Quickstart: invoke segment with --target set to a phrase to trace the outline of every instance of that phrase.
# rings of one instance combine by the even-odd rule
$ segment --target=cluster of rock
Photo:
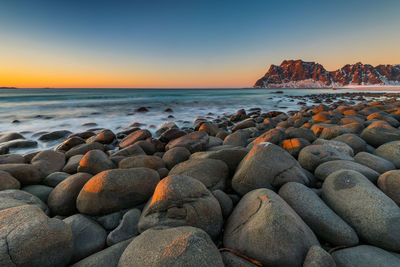
[[[339,87],[347,85],[400,85],[400,65],[379,65],[374,67],[368,64],[363,64],[360,62],[353,64],[347,64],[338,70],[332,71],[328,71],[320,64],[313,62],[307,62],[300,60],[284,60],[279,66],[275,65],[271,65],[269,69],[263,77],[256,81],[254,87],[261,88],[312,88]]]
[[[344,101],[304,108],[296,112],[262,112],[259,107],[214,119],[198,118],[192,128],[180,128],[172,122],[165,123],[154,135],[146,129],[132,128],[116,133],[106,129],[95,129],[70,135],[56,148],[23,155],[15,154],[0,154],[0,266],[233,266],[400,266],[400,104],[396,99],[387,98],[377,101],[364,101],[355,105],[349,105]],[[1,141],[23,140],[18,132],[0,136]]]

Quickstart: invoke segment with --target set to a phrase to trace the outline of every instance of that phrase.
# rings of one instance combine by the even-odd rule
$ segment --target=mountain
[[[307,62],[300,60],[285,60],[278,66],[272,64],[266,74],[255,83],[254,87],[259,88],[323,88],[342,87],[348,85],[396,85],[400,86],[400,65],[380,65],[373,67],[372,65],[359,63],[353,64],[348,64],[338,70],[332,71],[328,71],[320,64],[313,62]]]

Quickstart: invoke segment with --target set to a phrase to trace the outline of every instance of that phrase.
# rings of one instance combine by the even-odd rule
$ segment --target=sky
[[[300,59],[322,63],[327,70],[334,70],[348,63],[362,62],[374,65],[383,64],[400,64],[400,0],[345,0],[325,1],[317,0],[287,1],[249,0],[245,1],[225,0],[136,0],[126,1],[78,0],[0,0],[0,86],[11,86],[29,88],[43,87],[76,88],[191,88],[250,87],[266,72],[270,64],[279,64],[285,59]]]

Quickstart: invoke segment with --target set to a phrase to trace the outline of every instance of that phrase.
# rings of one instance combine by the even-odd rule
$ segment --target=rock
[[[248,143],[248,139],[250,138],[250,132],[246,130],[238,130],[233,133],[228,135],[224,140],[223,145],[227,145],[236,146],[246,147]]]
[[[209,137],[207,133],[203,131],[197,131],[186,135],[173,140],[169,142],[166,146],[166,150],[173,149],[171,148],[178,147],[184,147],[186,148],[192,153],[206,150],[209,139]]]
[[[360,238],[373,245],[395,251],[400,250],[400,209],[394,202],[376,187],[364,176],[357,172],[349,170],[341,170],[333,173],[326,178],[323,184],[323,198],[328,205],[342,218],[352,226],[357,232]]]
[[[42,181],[44,185],[45,185],[52,187],[56,187],[57,185],[71,175],[69,173],[61,172],[55,172],[49,175]]]
[[[393,170],[385,173],[380,176],[377,182],[379,188],[388,196],[399,206],[400,206],[400,170]]]
[[[391,126],[387,123],[383,121],[376,121],[372,123],[367,127],[367,128],[363,130],[360,136],[363,139],[369,144],[375,147],[377,147],[389,142],[393,141],[400,140],[400,130],[395,128]]]
[[[0,164],[18,163],[25,163],[25,160],[23,156],[19,154],[7,154],[3,155],[0,155]]]
[[[214,190],[212,193],[214,196],[218,201],[220,205],[222,214],[224,218],[227,218],[231,213],[233,209],[233,202],[232,200],[224,191],[220,190]]]
[[[379,173],[384,173],[388,171],[396,169],[396,168],[393,163],[385,159],[369,153],[365,152],[360,152],[354,157],[355,161],[368,167],[378,172]]]
[[[42,185],[28,185],[30,186],[23,187],[22,190],[27,192],[39,198],[40,199],[45,203],[47,203],[47,200],[50,193],[53,189],[53,188],[48,186]]]
[[[126,148],[131,145],[137,142],[137,141],[144,140],[150,137],[151,137],[151,133],[147,130],[137,130],[125,137],[119,144],[119,146],[121,149]]]
[[[178,128],[178,127],[175,123],[170,121],[167,121],[165,122],[161,125],[159,129],[157,129],[155,133],[158,137],[159,136],[164,132],[169,129],[174,128]]]
[[[96,221],[104,227],[102,228],[104,228],[109,231],[114,229],[117,228],[121,221],[124,214],[124,211],[118,211],[116,212],[115,212],[101,216],[99,216],[95,217]]]
[[[132,169],[115,169],[102,172],[96,175],[89,180],[82,189],[77,198],[77,207],[80,212],[91,215],[100,215],[110,213],[134,206],[145,202],[150,198],[159,180],[159,176],[157,172],[153,170],[145,168],[136,168]]]
[[[65,216],[71,215],[77,212],[76,203],[77,198],[79,193],[83,187],[92,177],[92,175],[87,173],[78,173],[68,177],[57,185],[50,194],[47,202],[52,213]]]
[[[13,140],[18,139],[24,139],[24,137],[20,134],[16,132],[11,132],[9,133],[1,134],[0,137],[0,143],[2,143]]]
[[[219,129],[218,125],[214,124],[210,122],[203,122],[199,128],[199,131],[204,131],[210,136],[216,136],[216,134],[222,129]]]
[[[189,176],[201,182],[210,190],[223,189],[226,187],[227,181],[229,175],[229,171],[227,166],[224,161],[219,160],[211,159],[205,158],[207,159],[190,159],[175,166],[170,170],[169,175],[182,175]]]
[[[211,136],[209,136],[209,141],[207,146],[207,150],[213,147],[222,145],[223,144],[223,140],[217,137]]]
[[[126,148],[119,150],[115,152],[111,155],[111,158],[120,156],[125,157],[133,156],[138,155],[146,155],[146,154],[142,148],[138,145],[137,144],[133,144],[131,145],[126,147]]]
[[[333,251],[332,255],[338,267],[365,266],[375,266],[396,267],[400,265],[400,259],[397,258],[390,253],[384,250],[377,247],[366,245],[362,245],[354,247]]]
[[[140,210],[136,209],[132,209],[130,210],[124,214],[121,222],[117,228],[116,228],[108,234],[106,241],[108,246],[112,246],[113,245],[131,238],[137,235],[138,235],[138,224],[141,213]]]
[[[336,267],[336,266],[335,262],[331,255],[319,246],[312,246],[309,250],[307,254],[306,258],[303,264],[303,267]]]
[[[248,154],[243,159],[239,165],[232,179],[232,188],[241,195],[243,195],[252,190],[259,188],[278,188],[287,182],[293,181],[308,184],[309,181],[307,177],[303,172],[298,162],[287,152],[281,148],[271,143],[261,143],[254,146]]]
[[[116,244],[98,252],[91,255],[72,265],[70,266],[73,267],[104,267],[117,266],[120,258],[122,254],[126,248],[130,243],[133,240],[131,239],[124,241]]]
[[[394,141],[387,143],[384,144],[378,147],[374,152],[374,154],[387,160],[393,163],[398,170],[400,167],[400,138],[399,141]]]
[[[350,146],[353,150],[354,154],[356,154],[358,153],[366,150],[367,143],[361,138],[358,136],[354,134],[344,134],[334,138],[333,141],[337,141],[342,142]]]
[[[75,155],[71,157],[70,157],[65,165],[63,169],[63,172],[70,173],[68,174],[72,174],[76,173],[80,162],[84,156],[85,155]]]
[[[37,197],[27,192],[21,190],[9,189],[7,190],[0,191],[0,210],[3,210],[8,208],[26,205],[33,205],[37,206],[47,214],[49,213],[48,208],[44,202]]]
[[[320,197],[309,188],[301,184],[290,182],[283,185],[279,191],[279,196],[283,198],[315,233],[319,238],[335,246],[352,246],[358,244],[359,240],[356,232],[321,200]]]
[[[186,135],[187,134],[185,131],[181,130],[178,128],[171,128],[167,130],[160,135],[159,138],[160,141],[166,143],[170,142],[170,141]]]
[[[319,245],[318,241],[314,234],[296,213],[275,193],[268,189],[263,188],[254,190],[246,194],[240,201],[233,211],[226,224],[224,235],[224,246],[241,253],[260,262],[265,266],[301,266],[310,247],[314,245]]]
[[[285,134],[287,139],[297,138],[301,138],[305,139],[311,143],[312,142],[317,138],[313,131],[309,129],[305,128],[296,128],[292,127],[285,130]]]
[[[224,267],[220,253],[208,235],[200,229],[188,226],[165,229],[149,229],[134,239],[128,246],[123,253],[119,261],[118,267],[137,266],[143,267],[158,266],[168,267],[177,266],[186,266],[199,267],[207,266]]]
[[[78,136],[74,136],[70,137],[66,140],[60,144],[55,148],[55,151],[68,151],[72,148],[79,145],[84,144],[85,144],[85,140],[82,138]]]
[[[20,186],[20,182],[7,172],[3,171],[0,171],[0,192],[1,190],[14,189],[20,189],[21,185]]]
[[[322,164],[317,167],[314,173],[316,178],[323,181],[325,180],[327,176],[336,171],[343,170],[351,170],[356,171],[362,174],[372,182],[375,183],[379,177],[380,174],[374,170],[367,167],[358,163],[353,161],[343,160],[334,160],[332,161],[326,162]]]
[[[104,145],[97,142],[95,142],[88,144],[83,144],[72,148],[64,154],[66,158],[71,158],[72,156],[79,155],[83,155],[87,153],[88,151],[97,149],[100,150],[104,151],[105,150]]]
[[[116,137],[114,133],[110,130],[107,129],[102,131],[98,134],[96,136],[94,139],[94,141],[102,144],[109,144],[113,142],[113,141]]]
[[[71,257],[73,248],[72,234],[69,226],[62,221],[57,219],[47,217],[38,207],[29,205],[22,206],[11,208],[0,211],[0,246],[1,250],[0,257],[0,266],[30,266],[34,267],[59,266],[67,266]]]
[[[249,261],[244,258],[237,256],[234,254],[228,251],[222,251],[221,254],[223,262],[225,266],[226,267],[255,267],[260,265],[256,265]]]
[[[281,143],[286,137],[286,135],[283,131],[276,128],[270,130],[256,138],[253,142],[254,144],[258,144],[266,142],[272,143],[277,145]]]
[[[222,229],[223,220],[220,206],[217,199],[207,189],[202,183],[190,177],[181,175],[171,175],[161,180],[157,186],[152,197],[143,210],[139,223],[139,232],[142,232],[150,228],[158,226],[172,227],[181,226],[192,226],[202,229],[208,233],[212,238],[216,238]]]
[[[0,144],[0,155],[6,154],[9,153],[9,148],[5,147],[2,147]]]
[[[142,167],[156,170],[165,167],[165,163],[164,162],[161,158],[157,156],[141,155],[136,155],[138,156],[129,157],[124,159],[119,162],[119,168],[123,169],[136,168]]]
[[[50,150],[46,150],[40,152],[32,159],[31,164],[37,168],[39,172],[42,179],[46,178],[48,175],[54,172],[57,172],[62,170],[65,164],[65,157],[63,153]]]
[[[42,136],[39,136],[38,140],[45,141],[51,141],[63,138],[68,136],[73,133],[67,130],[58,130],[60,131],[55,131],[41,135]]]
[[[73,254],[71,260],[72,264],[90,255],[103,249],[105,245],[106,237],[106,231],[98,224],[96,222],[81,214],[76,214],[71,216],[64,219],[63,221],[71,227],[73,238]]]
[[[289,139],[283,140],[282,147],[292,156],[297,158],[300,151],[305,147],[311,144],[310,143],[310,142],[305,139],[301,138],[291,138],[293,139]]]
[[[317,139],[313,142],[313,145],[321,145],[333,148],[334,149],[338,150],[338,151],[343,153],[352,157],[354,156],[354,152],[352,148],[348,145],[345,143],[339,141],[320,139],[321,138]]]
[[[15,140],[8,141],[0,144],[0,149],[2,149],[4,151],[8,151],[9,149],[16,148],[16,149],[21,148],[32,148],[37,146],[37,142],[32,140],[19,139],[15,139]]]
[[[154,144],[151,142],[146,140],[142,140],[135,143],[135,144],[139,145],[147,155],[152,155],[156,152],[156,148]]]
[[[236,124],[236,125],[232,127],[232,130],[233,132],[238,130],[248,128],[257,126],[256,125],[256,124],[253,119],[247,119],[242,121],[241,121]]]
[[[0,167],[0,171],[4,171],[9,173],[9,174],[15,178],[23,185],[36,184],[40,182],[41,181],[41,177],[39,172],[36,167],[30,164],[1,164]]]
[[[329,140],[341,135],[348,133],[350,133],[350,131],[348,128],[337,125],[324,124],[322,131],[319,135],[319,138]]]
[[[166,166],[169,170],[173,168],[176,165],[182,162],[188,160],[191,154],[189,150],[187,148],[183,147],[175,147],[165,152],[162,158],[163,161],[165,162]]]
[[[353,160],[353,158],[347,154],[341,152],[331,147],[322,145],[311,145],[306,147],[301,150],[298,157],[298,161],[303,168],[311,172],[313,172],[322,163],[334,160]]]
[[[89,173],[94,175],[106,170],[112,169],[115,167],[114,164],[103,151],[99,150],[91,150],[84,155],[79,164],[78,169],[77,167],[78,172],[84,172]]]

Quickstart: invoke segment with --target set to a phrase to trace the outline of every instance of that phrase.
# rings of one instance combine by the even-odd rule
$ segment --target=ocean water
[[[41,131],[69,130],[73,132],[85,131],[90,128],[101,127],[117,131],[128,127],[133,123],[139,123],[153,131],[166,121],[172,121],[181,126],[192,126],[194,120],[198,117],[210,117],[214,118],[225,113],[230,114],[241,108],[247,109],[255,107],[261,108],[263,112],[275,110],[286,111],[299,109],[298,100],[294,100],[287,96],[297,96],[326,93],[335,93],[339,92],[328,89],[317,90],[313,89],[283,89],[284,94],[276,94],[276,89],[125,89],[0,89],[0,133],[13,132],[22,132],[26,139],[35,139],[32,135]],[[134,112],[139,107],[147,107],[150,111],[144,113]],[[163,112],[168,108],[173,109],[172,113]],[[345,92],[352,90],[339,90]],[[16,119],[19,123],[13,123]]]

